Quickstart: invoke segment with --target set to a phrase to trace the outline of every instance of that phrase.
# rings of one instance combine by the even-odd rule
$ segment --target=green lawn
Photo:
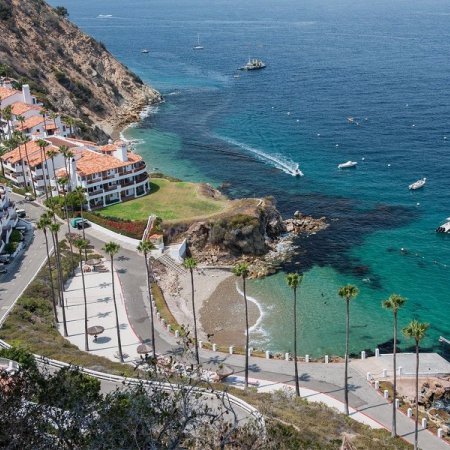
[[[228,203],[227,199],[216,199],[205,196],[200,193],[201,185],[188,182],[172,182],[162,178],[153,178],[150,183],[151,191],[149,195],[122,203],[109,206],[97,211],[100,215],[121,218],[131,220],[146,220],[152,213],[165,221],[206,217],[221,212],[227,207]]]

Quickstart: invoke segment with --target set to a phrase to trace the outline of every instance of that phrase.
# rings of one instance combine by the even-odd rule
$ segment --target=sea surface
[[[282,351],[292,350],[292,292],[286,287],[285,272],[299,271],[305,275],[298,299],[299,352],[314,355],[343,354],[345,331],[345,303],[337,294],[339,287],[352,282],[361,291],[351,305],[351,350],[372,349],[392,339],[392,314],[381,308],[381,302],[394,292],[407,297],[407,303],[398,316],[402,327],[413,318],[431,323],[423,348],[445,353],[438,336],[450,337],[450,237],[434,233],[450,214],[449,178],[450,170],[450,2],[441,0],[377,0],[365,3],[346,0],[128,0],[54,0],[53,4],[67,6],[72,21],[104,44],[120,60],[163,94],[166,102],[150,110],[140,123],[126,131],[127,138],[136,140],[136,150],[143,155],[150,168],[184,179],[224,185],[229,196],[275,196],[279,210],[288,218],[297,210],[319,217],[325,216],[331,224],[327,230],[298,241],[298,253],[280,274],[250,283],[250,294],[260,305],[264,315],[252,333],[252,346]],[[236,71],[251,57],[259,57],[268,65],[264,70],[251,72]],[[408,191],[408,184],[427,176],[426,187],[416,192]],[[337,164],[350,160],[358,161],[357,169],[337,170]],[[290,173],[298,163],[305,176],[297,179]],[[401,337],[400,347],[407,350],[413,344]],[[198,35],[204,50],[193,50]]]

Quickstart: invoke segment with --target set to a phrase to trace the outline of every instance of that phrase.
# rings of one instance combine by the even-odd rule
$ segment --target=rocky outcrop
[[[159,93],[147,86],[134,74],[114,58],[102,44],[84,33],[67,19],[61,9],[54,9],[42,0],[2,0],[2,14],[0,14],[0,56],[3,72],[8,71],[21,82],[29,83],[33,91],[46,105],[52,109],[81,120],[89,125],[96,124],[107,134],[115,133],[129,123],[139,120],[139,114],[147,104],[161,100]]]
[[[326,218],[322,217],[318,219],[308,216],[303,215],[298,211],[296,211],[292,219],[288,219],[284,221],[285,227],[287,232],[291,232],[295,234],[312,234],[327,228],[329,224],[326,222]]]

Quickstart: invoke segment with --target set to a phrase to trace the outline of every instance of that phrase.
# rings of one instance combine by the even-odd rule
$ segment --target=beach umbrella
[[[105,331],[103,326],[96,325],[98,326],[92,326],[87,329],[87,333],[92,336],[94,336],[94,343],[97,339],[97,336]]]
[[[137,348],[137,353],[140,354],[147,354],[152,352],[152,346],[144,343],[141,343]]]

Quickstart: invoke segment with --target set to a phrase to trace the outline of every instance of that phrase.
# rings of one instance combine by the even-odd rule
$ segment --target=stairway
[[[168,268],[176,272],[177,273],[182,275],[186,273],[186,270],[180,265],[175,262],[171,257],[166,254],[162,254],[161,256],[156,259]]]

